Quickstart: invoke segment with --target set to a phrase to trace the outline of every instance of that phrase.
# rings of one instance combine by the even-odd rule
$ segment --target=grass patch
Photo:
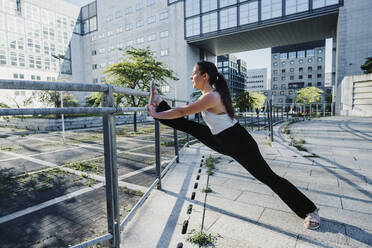
[[[64,166],[72,169],[77,170],[84,172],[92,172],[98,174],[102,174],[104,171],[103,160],[105,159],[101,158],[97,158],[99,159],[94,159],[87,161],[75,161],[65,165]]]
[[[0,150],[7,151],[12,151],[15,149],[12,147],[0,147]]]
[[[313,153],[310,155],[303,155],[303,157],[317,158],[319,158],[319,156],[317,154]]]
[[[202,189],[202,192],[205,193],[211,193],[212,191],[212,190],[208,185],[207,187]]]
[[[197,231],[194,229],[193,229],[187,234],[189,234],[186,240],[186,241],[195,245],[199,245],[197,246],[202,247],[214,246],[215,242],[217,239],[217,237],[210,234],[204,233],[206,232]]]
[[[142,191],[138,190],[129,189],[129,188],[125,186],[123,187],[122,188],[122,192],[126,192],[125,193],[133,195],[142,197],[145,194]]]

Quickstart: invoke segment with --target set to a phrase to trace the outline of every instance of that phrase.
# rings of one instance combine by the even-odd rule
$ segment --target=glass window
[[[312,83],[310,82],[309,81],[308,86],[312,86]]]
[[[279,63],[275,62],[274,61],[273,66],[278,66],[278,64]]]
[[[137,44],[141,44],[144,43],[144,38],[142,37],[138,38],[137,39]]]
[[[159,36],[160,38],[164,38],[168,37],[168,31],[167,30],[165,31],[161,31]]]
[[[206,14],[202,16],[202,32],[205,33],[206,33],[218,30],[217,29],[217,12],[213,12],[215,13]]]
[[[200,33],[200,19],[199,17],[195,17],[186,20],[186,37],[189,37],[195,35],[199,35]]]
[[[125,30],[128,31],[132,30],[133,28],[133,24],[131,23],[125,25]]]
[[[258,21],[258,1],[253,1],[255,2],[251,2],[244,4],[240,5],[239,9],[240,21],[240,25],[256,22]]]
[[[323,50],[321,49],[317,49],[317,53],[320,54],[324,53],[323,52]]]
[[[148,36],[148,41],[151,41],[156,40],[156,34],[154,33]]]
[[[116,19],[122,17],[123,15],[122,11],[116,11],[115,13],[115,17]]]
[[[310,73],[308,76],[308,79],[312,78],[312,75]]]
[[[162,20],[168,19],[168,12],[162,12],[161,14],[160,12],[160,16],[159,19]]]
[[[288,57],[287,58],[287,53],[281,53],[280,55],[280,59],[287,59]]]
[[[144,21],[142,20],[138,20],[136,23],[136,27],[138,28],[144,26]]]
[[[322,78],[322,74],[317,74],[317,78]]]
[[[271,18],[280,17],[282,14],[282,0],[262,0],[262,4],[261,2],[262,8],[262,20],[271,19]]]
[[[202,12],[206,12],[217,9],[217,1],[215,0],[202,0]]]
[[[309,58],[308,61],[308,63],[312,63],[313,59],[312,61],[312,58]]]
[[[283,61],[282,64],[282,66],[285,66],[286,65],[286,61]]]
[[[298,51],[297,55],[298,55],[299,58],[301,58],[305,57],[305,51]]]
[[[160,50],[160,56],[163,56],[161,57],[166,56],[168,55],[168,49],[162,49],[164,50]]]
[[[286,0],[286,15],[290,15],[291,14],[305,11],[309,10],[309,1],[307,0]]]
[[[299,79],[303,79],[303,75],[299,75]]]
[[[317,86],[321,86],[323,84],[321,82],[317,82]]]
[[[7,64],[7,58],[5,50],[0,50],[0,64]]]
[[[322,57],[318,57],[317,60],[318,62],[322,62]]]
[[[237,25],[237,9],[236,7],[232,7],[232,8],[225,9],[220,11],[220,29],[224,29],[234,27]]]
[[[154,5],[156,2],[155,0],[147,0],[147,7]]]
[[[291,59],[290,64],[293,65],[294,63],[293,59],[292,61]]]
[[[156,19],[155,16],[150,16],[149,18],[148,16],[147,23],[150,24],[155,23]]]
[[[200,13],[200,4],[199,0],[185,0],[185,7],[186,17],[192,16]]]
[[[132,13],[133,13],[133,8],[131,7],[129,7],[125,9],[125,14],[128,15]]]
[[[144,3],[142,2],[140,2],[136,4],[136,11],[138,11],[144,8]]]
[[[112,15],[108,15],[106,18],[107,23],[108,22],[111,22],[113,20],[113,16]]]
[[[296,58],[296,52],[290,52],[288,53],[289,55],[290,60],[291,59]]]
[[[308,68],[308,71],[312,71],[312,67],[310,65]]]
[[[306,55],[307,57],[311,57],[314,56],[315,52],[314,49],[310,49],[306,50]]]
[[[322,70],[322,66],[317,66],[317,70]]]
[[[232,5],[237,3],[237,0],[220,0],[220,8],[227,6]]]

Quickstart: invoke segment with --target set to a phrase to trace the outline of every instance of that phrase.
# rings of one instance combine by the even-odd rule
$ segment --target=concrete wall
[[[340,104],[341,106],[340,115],[349,116],[357,116],[372,117],[372,74],[365,74],[363,75],[359,75],[347,76],[342,80],[341,85],[341,91]]]
[[[342,108],[346,106],[341,103],[345,100],[342,96],[342,90],[350,87],[346,85],[343,87],[343,82],[348,83],[348,80],[343,81],[345,76],[357,75],[363,73],[360,67],[365,61],[366,58],[372,56],[371,42],[372,38],[372,20],[371,16],[372,10],[372,1],[360,0],[348,0],[344,2],[344,6],[340,8],[338,22],[337,34],[336,63],[336,76],[335,95],[336,103],[335,107],[336,115],[343,113]]]

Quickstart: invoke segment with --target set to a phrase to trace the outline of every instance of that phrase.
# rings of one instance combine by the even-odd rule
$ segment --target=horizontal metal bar
[[[35,115],[62,114],[80,114],[84,113],[89,114],[113,113],[117,112],[117,109],[113,107],[94,108],[86,107],[75,107],[71,108],[35,108],[13,109],[4,109],[0,108],[0,116],[19,115]]]
[[[72,248],[82,248],[89,247],[100,242],[112,239],[113,236],[111,234],[108,234],[101,236],[91,240],[69,247]]]
[[[22,90],[20,89],[27,90],[45,90],[68,91],[78,91],[99,92],[106,92],[108,88],[108,84],[91,84],[85,83],[55,82],[43,81],[21,80],[6,80],[0,79],[0,89],[15,89]]]

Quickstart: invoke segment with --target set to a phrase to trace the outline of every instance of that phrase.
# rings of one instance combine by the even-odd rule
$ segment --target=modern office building
[[[277,104],[288,103],[294,103],[297,91],[305,87],[313,86],[324,90],[325,74],[325,43],[324,39],[319,41],[316,41],[286,46],[275,47],[271,49],[271,71],[272,79],[271,84],[272,86],[271,91],[273,98],[273,103]],[[324,101],[324,95],[322,99]]]
[[[268,89],[267,80],[267,68],[262,68],[258,69],[253,69],[247,70],[246,83],[246,88],[244,88],[248,91],[259,91],[261,92]]]
[[[217,57],[217,65],[219,73],[223,74],[228,83],[232,97],[233,97],[239,92],[243,92],[245,88],[245,80],[247,68],[246,67],[246,62],[243,60],[239,59],[238,60],[236,56],[230,54],[226,55],[222,55]]]
[[[27,0],[23,1],[7,0],[2,0],[0,3],[0,79],[7,79],[49,81],[63,80],[72,81],[71,48],[70,50],[73,30],[81,8],[64,1],[58,0],[40,1],[42,0]],[[15,90],[0,90],[0,101],[11,106],[25,106],[24,102],[33,95],[31,91]],[[56,55],[62,55],[56,59]],[[36,103],[30,105],[34,107]]]

